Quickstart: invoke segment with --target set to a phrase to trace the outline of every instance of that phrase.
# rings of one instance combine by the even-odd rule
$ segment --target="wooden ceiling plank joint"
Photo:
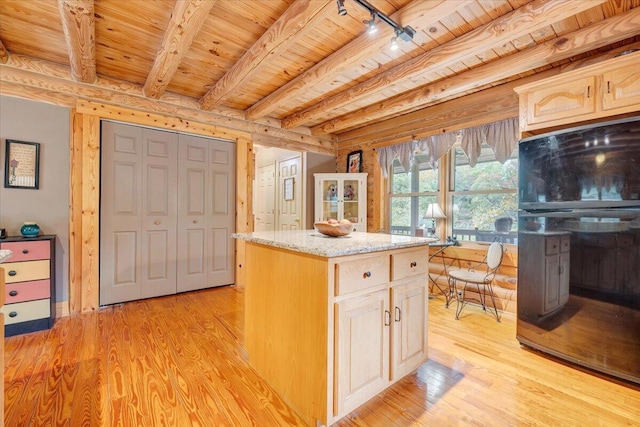
[[[217,0],[182,0],[176,2],[159,50],[143,87],[143,93],[148,97],[157,99],[164,93],[179,65],[192,43],[195,36],[200,30],[216,1]]]
[[[265,67],[271,59],[276,58],[278,54],[284,51],[301,36],[309,31],[316,25],[318,21],[325,18],[330,10],[334,12],[334,6],[330,0],[318,1],[296,0],[280,17],[251,47],[229,70],[199,101],[200,107],[204,110],[210,110],[223,102],[231,96],[233,91]]]
[[[58,5],[68,51],[71,75],[74,80],[86,83],[93,83],[96,79],[95,31],[94,0],[58,0]]]

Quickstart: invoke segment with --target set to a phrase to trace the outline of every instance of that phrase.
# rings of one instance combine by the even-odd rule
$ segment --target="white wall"
[[[70,112],[67,108],[0,95],[0,183],[0,228],[6,228],[8,236],[19,236],[22,223],[26,221],[33,221],[39,224],[43,234],[56,234],[56,302],[68,301],[68,277],[69,209],[70,157]],[[40,143],[39,189],[35,190],[8,188],[4,188],[4,172],[6,139]]]

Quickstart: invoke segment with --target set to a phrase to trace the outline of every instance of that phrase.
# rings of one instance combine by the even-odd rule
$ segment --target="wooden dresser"
[[[9,237],[1,241],[0,249],[8,249],[12,251],[13,255],[10,262],[3,263],[5,287],[5,304],[1,310],[4,314],[5,336],[9,336],[51,328],[55,317],[55,235],[45,235],[31,238],[19,237]]]

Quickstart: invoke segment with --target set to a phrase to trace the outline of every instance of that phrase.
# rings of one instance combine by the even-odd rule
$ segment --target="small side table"
[[[429,260],[430,264],[436,257],[440,257],[444,270],[436,275],[430,271],[428,273],[431,284],[431,290],[435,286],[443,295],[445,298],[445,306],[448,307],[454,298],[455,294],[452,289],[448,284],[445,289],[436,281],[445,274],[448,278],[447,269],[447,265],[445,261],[444,252],[448,247],[457,245],[453,242],[438,242],[429,243],[429,246],[439,248],[434,253],[430,255]]]

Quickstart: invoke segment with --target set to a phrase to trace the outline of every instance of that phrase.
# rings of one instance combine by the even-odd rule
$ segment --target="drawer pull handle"
[[[155,220],[154,223],[156,225],[160,225],[161,223],[161,221],[159,220]]]
[[[9,276],[16,276],[17,272],[14,270],[10,270],[8,273]]]
[[[415,261],[414,261],[410,263],[410,267],[412,267],[412,268],[417,266],[417,262]]]
[[[17,316],[18,314],[17,312],[13,311],[9,313],[9,317],[13,317],[12,318]]]
[[[18,294],[19,293],[15,290],[13,290],[9,292],[9,295],[12,296],[17,296]]]
[[[29,250],[27,249],[23,249],[22,252],[24,254],[28,254],[29,252]]]
[[[363,278],[366,278],[364,279],[371,277],[371,273],[372,272],[368,271],[363,274]]]

